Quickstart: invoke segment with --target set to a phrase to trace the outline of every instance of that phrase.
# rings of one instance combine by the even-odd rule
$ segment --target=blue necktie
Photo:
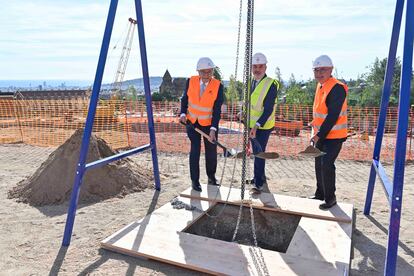
[[[200,88],[200,98],[202,96],[206,87],[204,83],[202,81]]]
[[[255,90],[257,82],[256,80],[253,80],[252,85],[251,92],[253,92]]]

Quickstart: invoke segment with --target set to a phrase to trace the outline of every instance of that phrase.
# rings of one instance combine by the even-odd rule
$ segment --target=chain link
[[[242,161],[241,182],[241,201],[238,213],[236,225],[232,239],[233,243],[236,239],[243,212],[243,206],[246,202],[244,199],[245,192],[246,174],[249,168],[248,160],[246,155],[249,143],[249,131],[251,92],[251,87],[250,83],[251,77],[251,67],[253,39],[254,0],[248,0],[247,7],[246,41],[245,48],[244,73],[243,75],[244,91],[244,104],[242,117],[244,121],[243,138],[243,145],[244,153]],[[253,207],[251,194],[248,201],[249,205],[252,233],[254,242],[254,246],[249,249],[254,264],[259,275],[270,275],[267,269],[261,250],[258,246]],[[236,56],[235,74],[234,77],[237,82],[237,77],[239,53],[240,41],[241,24],[243,0],[240,0]],[[171,203],[175,209],[195,210],[199,212],[203,212],[203,210],[174,198]],[[234,162],[231,181],[225,204],[218,214],[214,216],[205,212],[206,215],[215,219],[221,215],[228,204],[229,195],[230,195],[233,184],[237,159],[235,159]],[[227,157],[226,153],[225,156],[224,165],[220,181],[220,185],[223,180]],[[216,201],[219,190],[218,188],[213,203]],[[215,223],[217,226],[217,221]]]
[[[194,210],[199,212],[203,212],[203,211],[196,207],[192,205],[185,203],[177,198],[178,197],[174,197],[170,202],[174,209],[183,209],[187,210],[192,211]]]

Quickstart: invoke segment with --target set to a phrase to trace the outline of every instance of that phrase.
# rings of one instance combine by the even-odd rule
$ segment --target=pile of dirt
[[[83,134],[83,130],[77,130],[66,142],[50,154],[49,158],[41,165],[33,175],[17,184],[17,186],[10,190],[8,194],[8,198],[17,198],[19,202],[23,202],[35,206],[58,204],[65,202],[70,198],[74,181],[75,169],[79,156]],[[138,166],[135,162],[128,158],[123,159],[110,163],[101,167],[93,168],[86,172],[81,185],[79,202],[94,202],[116,196],[122,197],[130,193],[142,191],[153,184],[153,175],[152,171]],[[92,134],[90,141],[87,160],[87,163],[117,154],[104,140]]]

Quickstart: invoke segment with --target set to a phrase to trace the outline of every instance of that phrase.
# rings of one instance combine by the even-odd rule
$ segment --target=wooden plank
[[[351,223],[352,219],[353,205],[345,203],[339,203],[328,210],[320,210],[319,205],[321,201],[276,194],[262,193],[252,198],[252,203],[254,207],[261,209],[272,211],[294,214],[312,218],[342,222]],[[190,188],[182,192],[179,196],[190,198],[204,200],[214,202],[218,202],[225,203],[228,196],[228,202],[232,204],[240,204],[240,189],[236,188],[230,188],[222,186],[202,185],[202,192],[195,191]],[[248,198],[249,194],[246,194],[246,198]]]
[[[328,262],[333,262],[337,261],[349,264],[351,257],[351,246],[352,224],[346,223],[302,217],[289,246],[286,254],[320,261],[324,260]]]
[[[220,275],[262,275],[264,266],[270,275],[348,275],[348,264],[340,261],[330,262],[319,261],[262,249],[258,253],[251,247],[180,232],[183,228],[202,215],[200,211],[190,211],[183,209],[173,209],[171,205],[168,203],[144,218],[125,227],[104,240],[100,245],[104,248],[128,255],[145,257],[205,273]],[[193,205],[205,211],[210,207],[210,202],[191,199],[181,198],[183,202]]]

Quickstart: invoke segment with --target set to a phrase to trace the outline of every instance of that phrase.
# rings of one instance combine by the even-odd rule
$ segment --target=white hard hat
[[[265,55],[264,54],[259,52],[259,53],[254,54],[252,58],[252,65],[263,64],[267,64],[267,60]]]
[[[326,55],[322,55],[318,57],[313,61],[313,67],[311,68],[328,67],[333,67],[333,65],[332,61],[329,56]]]
[[[215,68],[216,67],[212,60],[208,57],[202,57],[198,60],[197,65],[197,71],[199,70]]]

